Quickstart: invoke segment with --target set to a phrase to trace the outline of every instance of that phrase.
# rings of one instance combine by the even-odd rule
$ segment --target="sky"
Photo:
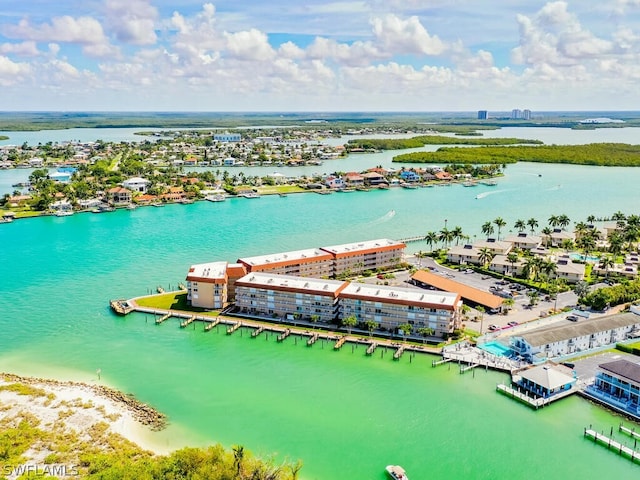
[[[509,0],[217,0],[0,0],[0,111],[360,111],[509,111],[516,108],[544,111],[640,110],[640,0],[577,0],[555,1]]]

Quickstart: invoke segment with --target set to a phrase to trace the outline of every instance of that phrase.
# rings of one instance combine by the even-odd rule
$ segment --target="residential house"
[[[347,186],[343,178],[337,176],[329,175],[325,180],[325,184],[328,188],[335,189],[343,189]]]
[[[406,182],[411,183],[415,183],[420,181],[421,180],[421,176],[414,171],[412,170],[404,170],[400,172],[399,177]]]
[[[492,260],[489,266],[489,270],[505,275],[518,276],[522,275],[524,271],[525,261],[520,257],[513,263],[509,261],[507,255],[496,255]]]
[[[121,204],[130,203],[132,198],[131,196],[131,192],[129,189],[122,187],[114,187],[106,191],[108,201],[109,201],[115,204]]]
[[[447,260],[452,263],[463,264],[469,264],[480,265],[480,253],[479,249],[469,244],[461,245],[452,246],[447,252]]]
[[[131,192],[135,192],[146,193],[149,186],[151,182],[149,180],[139,177],[133,177],[122,182],[123,187],[130,190]]]
[[[344,175],[344,177],[345,183],[349,186],[353,187],[364,186],[364,178],[360,173],[354,172],[349,172]]]
[[[626,415],[629,415],[640,421],[640,364],[626,359],[620,359],[598,365],[594,382],[585,389],[584,393],[595,400],[606,405],[611,408]]]
[[[575,375],[565,367],[548,363],[547,364],[535,366],[524,370],[518,373],[514,378],[514,383],[519,387],[525,390],[528,396],[535,398],[543,398],[547,399],[566,392],[575,387],[577,379]]]
[[[586,264],[580,263],[575,263],[567,256],[562,256],[557,259],[556,266],[556,271],[555,273],[558,278],[563,279],[568,283],[577,283],[585,279]]]
[[[505,241],[501,241],[494,238],[488,238],[485,240],[481,240],[474,243],[472,246],[478,250],[486,249],[490,251],[493,255],[507,255],[512,248],[512,243]]]
[[[362,175],[365,185],[372,186],[377,186],[381,184],[387,184],[385,176],[379,173],[370,171],[363,174]]]
[[[512,243],[513,247],[518,248],[522,250],[531,250],[540,247],[542,243],[542,238],[534,235],[530,235],[525,232],[520,232],[516,235],[511,235],[506,237],[504,241]]]

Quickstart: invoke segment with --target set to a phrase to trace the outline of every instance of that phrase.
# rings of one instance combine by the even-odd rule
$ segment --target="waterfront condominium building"
[[[320,278],[331,276],[333,269],[333,256],[329,253],[317,248],[279,253],[250,257],[240,258],[237,262],[245,266],[247,272],[266,272],[278,274]]]
[[[411,324],[414,335],[421,328],[429,328],[433,330],[435,336],[445,337],[460,327],[461,321],[462,299],[458,293],[435,291],[426,291],[397,287],[355,283],[351,283],[340,292],[340,318],[355,316],[360,323],[370,321],[374,321],[378,326],[392,331],[402,324]]]
[[[227,302],[227,285],[228,281],[227,272],[227,262],[210,262],[212,263],[197,264],[191,266],[186,278],[187,282],[187,300],[192,306],[210,309],[220,309],[225,307]]]
[[[368,270],[374,270],[378,268],[387,268],[396,266],[402,262],[404,251],[406,246],[403,242],[387,239],[377,239],[368,241],[325,247],[321,247],[322,250],[332,255],[332,276],[336,276],[344,274],[358,274]]]
[[[235,296],[237,313],[273,318],[292,320],[296,319],[317,321],[323,323],[335,322],[338,318],[339,308],[338,294],[349,284],[343,281],[332,280],[259,272],[251,272],[235,282],[236,292]]]
[[[477,119],[480,120],[484,120],[488,119],[488,114],[487,110],[479,110],[477,113]]]

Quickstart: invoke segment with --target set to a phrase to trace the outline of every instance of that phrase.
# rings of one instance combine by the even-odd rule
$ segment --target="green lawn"
[[[190,306],[187,302],[187,292],[175,293],[171,293],[159,294],[142,297],[136,300],[139,306],[144,307],[168,310],[180,310],[201,313],[210,316],[219,316],[219,311],[208,311],[202,308]]]

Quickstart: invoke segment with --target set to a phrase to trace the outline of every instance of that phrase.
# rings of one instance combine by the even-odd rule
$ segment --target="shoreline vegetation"
[[[470,164],[507,164],[519,162],[552,163],[601,166],[611,166],[634,167],[640,166],[640,145],[635,145],[615,143],[595,143],[583,145],[499,146],[485,146],[477,148],[467,148],[443,147],[434,152],[415,152],[395,156],[392,161],[406,163],[426,163],[447,164],[451,163]]]
[[[0,373],[0,405],[3,413],[0,417],[0,470],[11,479],[25,475],[52,478],[71,476],[75,478],[165,478],[250,479],[291,480],[296,478],[302,466],[301,462],[277,462],[272,458],[262,459],[255,457],[241,445],[226,449],[219,444],[201,448],[187,447],[166,453],[145,439],[136,429],[140,424],[152,430],[166,427],[166,417],[154,409],[126,394],[102,385],[21,376],[7,373]]]
[[[350,140],[346,146],[348,152],[351,153],[362,150],[394,150],[414,148],[418,148],[428,145],[466,145],[487,146],[510,145],[526,144],[537,145],[543,145],[542,141],[538,140],[514,138],[469,138],[451,137],[439,135],[423,135],[404,139],[368,139]],[[456,133],[456,135],[470,135],[467,133]]]

